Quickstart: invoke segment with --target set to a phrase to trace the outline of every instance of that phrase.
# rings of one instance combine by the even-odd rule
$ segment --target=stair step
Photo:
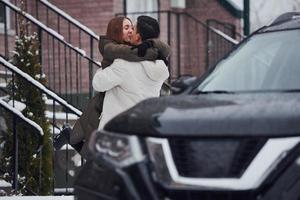
[[[0,197],[2,196],[6,196],[11,194],[12,188],[12,184],[11,184],[8,182],[4,180],[0,179]]]
[[[60,129],[56,127],[54,127],[54,132],[53,130],[53,126],[50,126],[50,133],[53,133],[55,135],[59,134],[61,130],[62,129]],[[62,128],[61,126],[60,128]]]
[[[12,72],[7,70],[0,70],[0,78],[11,77],[12,77]]]
[[[51,111],[53,110],[54,101],[50,99],[48,99],[45,101],[46,105],[46,110]],[[64,111],[64,107],[60,104],[57,102],[55,102],[55,111],[58,112],[62,112]]]
[[[0,85],[1,83],[0,87],[6,87],[6,83],[11,80],[12,76],[12,73],[10,71],[0,70]]]
[[[6,181],[1,179],[0,180],[0,185],[1,189],[3,187],[12,187],[12,185]]]
[[[0,88],[6,88],[7,87],[7,83],[5,82],[0,82]]]
[[[61,196],[57,195],[58,196],[12,196],[6,197],[2,200],[73,200],[76,198],[72,195],[68,195],[64,196],[63,194],[65,193],[58,193],[62,195]],[[67,190],[64,188],[60,188],[62,189],[60,190],[65,192]]]
[[[66,118],[68,118],[68,123],[71,125],[69,126],[74,126],[75,123],[78,118],[78,116],[74,114],[70,113],[62,112],[55,112],[55,125],[59,127],[62,127],[66,122]],[[46,116],[50,122],[51,123],[52,123],[53,117],[54,116],[52,111],[47,111],[45,112]]]

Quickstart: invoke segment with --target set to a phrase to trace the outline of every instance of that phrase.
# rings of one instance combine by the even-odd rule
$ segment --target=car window
[[[227,58],[220,62],[212,73],[199,85],[198,89],[201,91],[214,91],[218,90],[235,91],[279,90],[286,89],[300,89],[300,65],[299,67],[300,59],[299,53],[300,47],[300,30],[293,30],[291,31],[287,31],[273,32],[255,35],[242,45]]]

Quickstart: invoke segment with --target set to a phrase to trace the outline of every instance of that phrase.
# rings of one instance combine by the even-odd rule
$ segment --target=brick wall
[[[185,17],[184,23],[181,26],[181,28],[185,34],[182,34],[181,38],[182,42],[181,49],[182,53],[181,58],[181,63],[184,67],[183,66],[183,70],[185,74],[201,75],[205,72],[206,68],[206,61],[207,57],[206,53],[207,45],[207,30],[204,26],[198,25],[195,21]],[[186,0],[186,7],[185,11],[195,17],[199,20],[205,23],[209,19],[215,19],[219,21],[228,23],[232,24],[236,26],[237,30],[240,30],[240,20],[235,17],[227,10],[216,0]]]
[[[231,23],[237,25],[235,26],[239,26],[240,20],[235,17],[230,13],[216,0],[187,0],[186,3],[186,11],[192,14],[202,21],[206,21],[206,19],[216,19],[220,21]]]
[[[103,0],[99,1],[91,0],[85,0],[84,2],[81,0],[64,1],[58,0],[50,0],[50,2],[58,7],[92,30],[98,35],[103,35],[106,31],[106,27],[110,19],[114,16],[116,12],[120,12],[123,8],[123,4],[120,4],[121,0]],[[97,59],[95,60],[101,61],[102,58],[98,50],[98,44],[96,40],[93,41],[93,55],[91,56],[90,47],[90,38],[83,33],[80,35],[81,39],[81,44],[77,44],[79,40],[79,33],[74,27],[71,32],[71,44],[80,47],[85,50],[88,56],[93,57]],[[81,72],[81,76],[77,78],[82,80],[81,85],[84,93],[88,92],[89,83],[89,66],[87,62],[84,62],[82,66]],[[75,65],[75,61],[67,65],[74,65],[74,69],[70,66],[68,71],[67,69],[68,74],[72,74],[75,76],[76,72]],[[74,77],[72,86],[70,84],[68,92],[73,93],[76,89],[76,78]],[[67,30],[67,23],[62,23],[61,27],[63,36],[64,35],[68,35]],[[56,80],[55,84],[58,84],[58,80]],[[69,40],[67,36],[66,37],[67,41]],[[94,67],[94,71],[97,69]]]
[[[164,41],[170,43],[172,49],[170,69],[174,78],[180,74],[191,74],[199,76],[206,70],[207,29],[186,15],[169,14],[172,21],[168,22],[168,13],[161,13],[160,18],[161,34],[160,38]],[[43,62],[44,71],[49,76],[49,84],[51,88],[57,87],[66,81],[66,84],[62,89],[61,93],[74,93],[78,87],[78,83],[83,89],[83,93],[88,91],[89,82],[88,63],[81,61],[82,65],[78,65],[75,54],[68,55],[68,51],[66,57],[69,60],[64,67],[65,59],[59,57],[65,53],[63,47],[58,45],[57,41],[53,41],[44,37],[43,40],[43,52],[47,61]],[[74,0],[70,1],[52,0],[48,0],[52,3],[86,26],[93,30],[97,34],[104,34],[106,31],[106,27],[110,19],[114,17],[116,13],[123,13],[123,0]],[[240,20],[235,17],[227,10],[219,4],[217,0],[186,0],[186,10],[171,9],[170,0],[160,0],[160,10],[171,10],[177,12],[186,12],[194,16],[199,20],[205,23],[207,19],[216,19],[220,21],[234,24],[240,31]],[[85,50],[87,55],[91,55],[90,48],[90,39],[83,33],[79,33],[72,25],[69,33],[68,29],[69,25],[66,21],[60,19],[59,27],[61,36],[62,34],[65,40],[69,42],[74,46],[80,47]],[[47,11],[41,4],[38,8],[40,20],[48,26],[55,30],[58,30],[57,20],[57,16],[48,11],[48,17],[46,17]],[[98,44],[94,41],[92,48],[94,52],[92,56],[101,62],[101,56],[97,49]],[[28,0],[28,9],[35,17],[36,6],[34,1]],[[78,76],[75,71],[81,71],[82,75]],[[55,77],[50,74],[56,73]]]
[[[44,55],[43,66],[44,71],[47,76],[49,87],[57,91],[59,86],[61,94],[68,93],[75,93],[80,92],[87,93],[89,90],[90,81],[89,80],[89,64],[86,60],[78,58],[79,56],[74,51],[64,50],[64,46],[59,44],[56,40],[44,33],[43,34],[44,36],[42,40],[42,54]],[[93,31],[97,35],[101,35],[105,34],[107,25],[110,19],[114,17],[116,13],[122,12],[123,8],[122,0],[103,0],[99,1],[89,0],[82,1],[82,0],[63,1],[59,0],[49,0],[49,2],[53,4],[68,14]],[[36,8],[38,8],[39,20],[54,30],[58,31],[64,38],[64,40],[71,44],[75,47],[79,47],[85,51],[87,56],[92,57],[100,62],[102,58],[98,50],[98,42],[94,39],[91,48],[91,38],[86,34],[75,27],[62,18],[58,19],[56,14],[50,10],[47,11],[45,6],[41,4],[36,5],[35,1],[27,1],[28,12],[36,17]],[[97,68],[94,64],[93,69],[94,73]],[[90,52],[92,48],[93,53]]]

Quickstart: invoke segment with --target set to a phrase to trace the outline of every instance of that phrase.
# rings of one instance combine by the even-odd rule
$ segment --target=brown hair
[[[127,19],[131,22],[132,21],[128,18],[123,16],[121,17],[116,17],[110,20],[110,21],[107,27],[107,31],[106,34],[107,38],[116,41],[118,43],[124,43],[123,38],[123,22],[126,18]]]

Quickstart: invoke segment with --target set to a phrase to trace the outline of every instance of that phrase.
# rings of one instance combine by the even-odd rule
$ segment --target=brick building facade
[[[235,32],[240,32],[241,28],[241,11],[232,4],[230,0],[187,0],[183,1],[165,0],[153,0],[153,7],[146,10],[149,11],[160,11],[157,16],[161,26],[161,39],[170,44],[172,50],[172,54],[170,58],[170,69],[173,79],[182,74],[191,74],[199,76],[207,69],[209,56],[208,54],[210,41],[208,35],[209,31],[207,28],[208,20],[213,19],[223,23],[231,24]],[[126,12],[129,9],[123,7],[129,5],[130,1],[142,1],[140,0],[75,0],[69,1],[53,0],[48,1],[65,12],[93,31],[98,35],[105,34],[108,21],[117,14]],[[72,83],[68,83],[64,86],[60,86],[60,93],[74,93],[79,84],[83,88],[80,93],[86,93],[90,84],[89,79],[90,76],[87,64],[82,64],[85,66],[76,69],[76,55],[66,53],[67,57],[72,58],[70,63],[66,63],[66,69],[61,69],[60,64],[65,60],[60,60],[59,55],[63,55],[63,47],[61,47],[54,41],[43,41],[43,52],[46,56],[47,60],[43,61],[44,71],[48,77],[50,88],[56,88],[65,81],[66,73],[74,78]],[[87,55],[101,62],[101,57],[97,47],[97,42],[94,41],[90,49],[91,39],[82,32],[80,33],[65,21],[45,8],[42,4],[36,5],[35,1],[27,1],[27,12],[36,17],[47,26],[60,33],[66,41],[79,48],[84,49]],[[10,36],[7,42],[3,38],[3,27],[0,26],[0,38],[1,44],[8,43],[10,51],[13,49],[14,29],[15,18],[10,12],[10,30],[8,30]],[[5,54],[4,45],[0,45],[0,51],[3,56]],[[173,6],[178,2],[185,3],[180,8]],[[77,69],[81,72],[80,76],[74,74]],[[11,0],[10,3],[17,4],[19,0]],[[134,10],[131,2],[129,11]],[[58,74],[52,77],[51,74]],[[80,84],[77,79],[81,79]],[[234,33],[231,37],[235,37]],[[144,1],[149,3],[149,0]],[[94,69],[98,68],[94,66]]]

